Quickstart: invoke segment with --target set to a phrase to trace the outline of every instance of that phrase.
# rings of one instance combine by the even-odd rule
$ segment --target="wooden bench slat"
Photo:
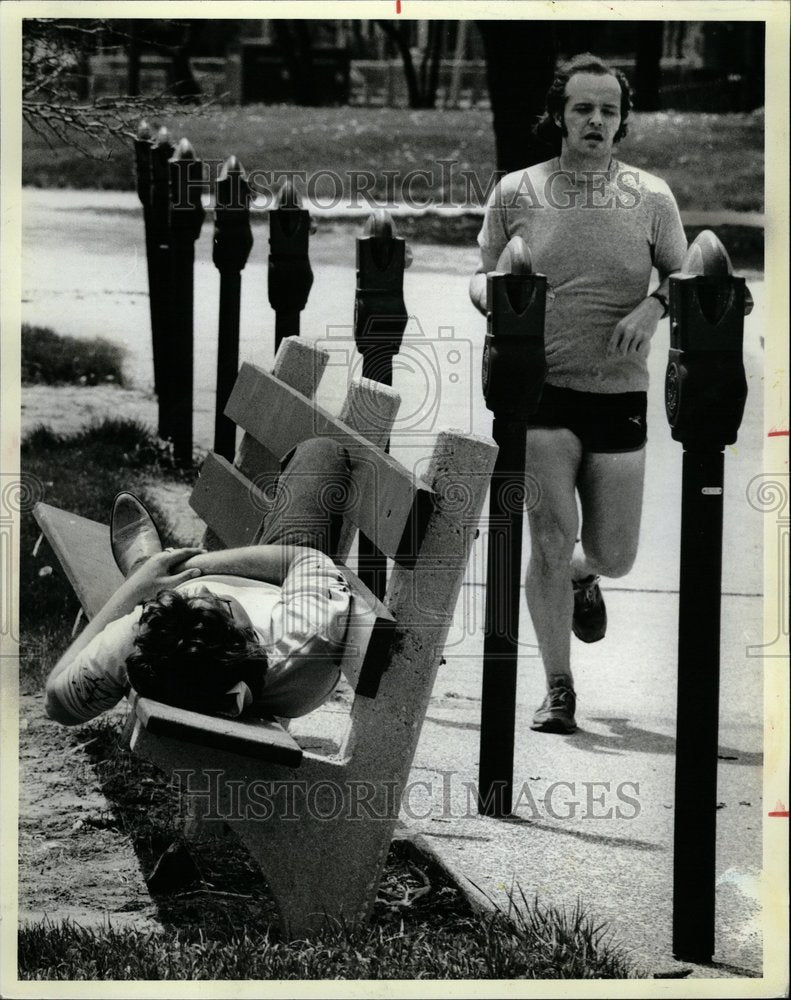
[[[202,465],[200,477],[189,498],[190,506],[220,538],[226,547],[251,545],[255,543],[268,504],[263,492],[222,456],[210,453]]]
[[[392,457],[372,447],[365,438],[320,407],[257,366],[245,363],[241,368],[224,413],[274,454],[283,456],[299,443],[313,437],[325,437],[345,446],[350,454],[356,501],[344,514],[386,555],[407,566],[413,560],[420,546],[427,521],[433,507],[433,491]]]
[[[304,753],[300,746],[278,722],[267,719],[233,719],[202,714],[141,697],[133,690],[129,698],[140,724],[153,735],[162,736],[292,767],[299,767]]]
[[[91,620],[123,582],[123,576],[116,566],[111,554],[109,526],[105,525],[44,503],[36,503],[33,513],[36,520],[62,566],[87,617]]]

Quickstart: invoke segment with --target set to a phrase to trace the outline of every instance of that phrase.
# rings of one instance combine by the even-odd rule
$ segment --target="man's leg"
[[[260,544],[290,544],[310,546],[332,556],[336,553],[349,487],[349,457],[345,449],[336,442],[326,438],[313,438],[301,443],[283,460],[281,472],[276,482],[272,508],[265,516]]]
[[[572,591],[570,577],[570,563],[578,530],[578,516],[575,487],[582,456],[582,444],[570,430],[529,428],[527,432],[526,469],[538,484],[538,501],[529,512],[531,552],[525,583],[527,602],[538,640],[548,684],[562,676],[572,683],[570,664],[570,634],[572,611]]]
[[[619,578],[630,572],[637,553],[641,518],[645,462],[645,447],[637,451],[621,453],[585,453],[581,462],[577,484],[582,508],[581,544],[576,547],[572,564],[572,577],[578,580],[592,574]]]

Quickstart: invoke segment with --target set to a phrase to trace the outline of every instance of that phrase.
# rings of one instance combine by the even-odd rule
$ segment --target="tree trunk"
[[[444,48],[445,20],[431,21],[431,27],[434,31],[429,36],[430,61],[427,80],[424,92],[424,107],[429,108],[434,108],[436,104],[436,97],[438,88],[441,64]]]
[[[462,20],[457,23],[457,32],[452,71],[448,93],[445,99],[445,107],[456,108],[459,102],[462,74],[462,64],[465,58],[468,24],[467,20]]]
[[[194,39],[194,27],[191,23],[186,26],[181,42],[170,49],[172,61],[172,93],[181,101],[186,103],[196,102],[202,92],[200,85],[195,78],[191,70],[190,60]]]
[[[377,24],[389,40],[394,43],[402,59],[408,95],[408,103],[410,108],[420,108],[420,89],[417,76],[409,47],[408,28],[406,24],[393,25],[390,21],[376,20]]]
[[[496,147],[497,169],[506,173],[544,161],[551,155],[546,146],[532,134],[532,127],[544,110],[546,93],[552,81],[556,55],[555,27],[551,21],[476,21],[483,41]]]
[[[140,49],[138,37],[138,31],[134,21],[130,21],[129,36],[127,47],[128,70],[127,73],[127,94],[131,97],[137,97],[140,93]]]
[[[272,23],[275,37],[280,48],[289,78],[295,103],[301,106],[314,106],[319,103],[316,88],[312,54],[312,42],[307,24],[299,19],[290,20],[275,19]]]
[[[661,60],[663,47],[663,22],[640,22],[638,26],[635,72],[635,109],[643,111],[655,111],[660,109]]]
[[[316,81],[314,67],[312,41],[308,20],[296,19],[292,22],[297,41],[298,77],[299,104],[303,106],[318,106],[321,102]]]
[[[765,25],[761,23],[744,24],[745,54],[745,105],[744,110],[753,110],[764,105],[765,101]]]

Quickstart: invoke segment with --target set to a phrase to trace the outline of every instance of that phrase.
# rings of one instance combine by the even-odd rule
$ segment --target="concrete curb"
[[[412,219],[433,218],[438,219],[483,218],[484,206],[431,205],[423,207],[413,207],[400,204],[370,204],[355,206],[338,205],[328,206],[305,201],[305,206],[315,218],[348,223],[363,223],[375,208],[384,208],[396,219]],[[27,187],[22,189],[24,198],[43,205],[50,204],[60,210],[73,211],[93,210],[97,211],[142,214],[142,209],[136,193],[131,191],[76,189],[50,189]],[[682,220],[687,226],[738,226],[754,229],[762,229],[766,226],[764,213],[725,210],[709,211],[686,210],[681,212]],[[252,221],[262,221],[270,206],[257,208],[253,204],[251,214]],[[203,195],[204,207],[211,207],[211,197]],[[68,197],[68,207],[63,207],[64,194]]]
[[[401,852],[411,860],[424,865],[430,872],[434,872],[452,884],[464,895],[474,912],[480,914],[495,913],[500,909],[490,898],[456,868],[451,866],[447,862],[433,847],[425,836],[400,824],[393,835],[392,846],[397,852]]]

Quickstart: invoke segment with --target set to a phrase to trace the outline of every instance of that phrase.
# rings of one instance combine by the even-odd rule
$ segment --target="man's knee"
[[[347,450],[335,440],[327,437],[314,437],[301,442],[285,456],[282,463],[283,471],[287,469],[291,472],[330,474],[334,472],[347,472],[349,460]]]
[[[625,544],[621,538],[617,541],[613,540],[610,545],[602,545],[583,541],[583,547],[587,562],[596,573],[603,576],[613,578],[623,577],[631,571],[637,555],[637,544]]]

